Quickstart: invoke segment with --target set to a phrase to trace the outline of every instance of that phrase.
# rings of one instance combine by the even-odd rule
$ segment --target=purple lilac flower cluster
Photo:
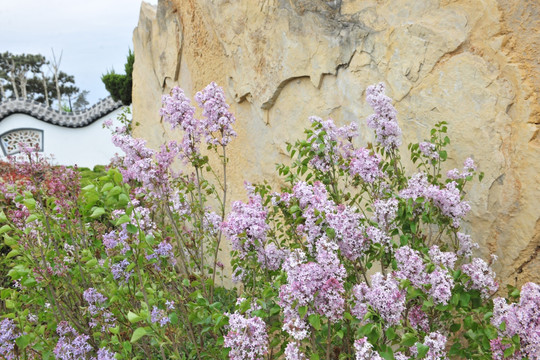
[[[538,359],[540,352],[540,285],[530,282],[523,285],[519,302],[517,303],[508,304],[504,298],[497,297],[493,300],[494,304],[493,315],[491,323],[498,328],[500,337],[511,337],[518,334],[520,338],[520,353],[515,354],[515,358],[527,357],[530,359]],[[499,338],[491,344],[494,355],[494,359],[502,359],[505,348]],[[500,325],[505,322],[505,330],[500,330]]]
[[[458,249],[456,253],[459,256],[469,258],[473,255],[472,254],[473,249],[478,249],[479,247],[480,246],[476,243],[472,242],[471,237],[472,236],[459,232],[457,232],[456,237],[457,235],[458,245]]]
[[[163,327],[170,322],[170,320],[165,310],[160,309],[156,306],[153,306],[153,308],[151,314],[151,322],[154,323],[159,323],[160,326]]]
[[[177,261],[174,255],[173,247],[168,241],[164,240],[164,241],[160,242],[156,248],[154,248],[152,253],[146,256],[147,260],[155,259],[166,258],[172,266],[176,265]],[[159,263],[155,264],[157,269],[160,269]]]
[[[312,136],[307,140],[313,144],[311,150],[317,154],[310,160],[310,164],[319,171],[326,172],[332,168],[332,164],[338,164],[341,159],[346,159],[350,158],[353,150],[351,140],[358,136],[357,127],[356,123],[350,123],[349,125],[338,128],[331,119],[324,121],[318,117],[313,116],[309,118],[311,123],[318,125],[314,131]]]
[[[230,142],[232,138],[238,136],[232,127],[235,121],[235,117],[229,110],[229,105],[226,103],[223,89],[214,82],[211,82],[204,90],[199,92],[194,96],[199,106],[203,110],[202,114],[204,118],[200,123],[207,143],[215,145],[225,146]],[[215,134],[219,134],[221,138],[217,138]]]
[[[306,262],[306,257],[304,253],[297,249],[290,254],[283,266],[287,274],[287,284],[281,286],[279,295],[280,299],[279,304],[283,310],[285,319],[283,327],[294,339],[301,340],[307,337],[309,333],[306,319],[309,314],[316,313],[325,316],[332,322],[338,321],[343,314],[345,302],[343,296],[344,291],[343,282],[346,275],[345,270],[337,255],[337,245],[322,238],[317,243],[317,249],[316,262]],[[308,309],[306,314],[302,317],[299,312],[299,308],[304,306]]]
[[[406,291],[399,288],[399,282],[389,274],[385,277],[378,272],[371,276],[371,287],[364,283],[357,285],[353,288],[353,294],[355,298],[355,306],[350,312],[363,322],[364,318],[368,311],[369,306],[378,313],[384,321],[385,327],[399,324],[402,314],[405,310]]]
[[[355,360],[383,360],[381,356],[373,349],[373,345],[369,343],[368,339],[364,336],[363,338],[356,340],[354,344],[355,350],[356,350],[355,355],[356,355]]]
[[[446,336],[438,332],[432,332],[425,336],[423,344],[429,348],[428,352],[423,359],[430,360],[444,360],[448,359],[446,353],[445,349],[447,340]],[[416,346],[412,346],[410,349],[411,353],[416,356],[418,354],[418,350]]]
[[[91,315],[93,317],[89,324],[91,328],[96,327],[100,322],[102,325],[101,331],[106,331],[110,328],[114,327],[116,323],[116,319],[111,312],[105,309],[104,306],[107,298],[93,288],[89,288],[83,292],[83,297],[88,304],[89,304],[88,311]]]
[[[428,182],[426,174],[422,173],[418,173],[409,179],[408,183],[408,187],[400,192],[400,196],[406,199],[411,197],[414,201],[418,198],[430,199],[435,206],[440,210],[442,214],[448,217],[452,220],[452,225],[457,229],[460,225],[461,220],[470,210],[470,205],[465,201],[461,201],[461,195],[456,183],[452,181],[446,184],[445,188],[441,188]]]
[[[468,288],[478,290],[481,292],[481,296],[485,299],[489,298],[493,294],[498,290],[498,284],[495,280],[495,273],[490,267],[483,259],[477,258],[473,258],[471,263],[465,264],[462,265],[462,272],[469,276],[471,280],[467,285]]]
[[[91,345],[88,344],[89,336],[84,334],[81,335],[65,321],[61,321],[57,327],[57,332],[60,337],[53,351],[58,360],[72,360],[85,359],[91,353],[92,349]]]
[[[397,262],[398,271],[395,273],[398,278],[404,279],[408,279],[413,286],[424,291],[433,297],[436,303],[447,304],[450,299],[452,290],[454,286],[454,282],[450,273],[440,265],[446,264],[453,265],[452,261],[453,257],[447,253],[440,252],[436,247],[431,252],[439,257],[437,260],[440,264],[436,264],[435,269],[430,273],[426,272],[426,267],[420,252],[410,248],[409,246],[404,246],[397,249],[395,253],[395,258]]]
[[[477,168],[472,158],[467,158],[464,163],[464,167],[461,173],[458,169],[453,169],[448,171],[446,176],[450,179],[456,180],[461,179],[465,179],[468,177],[473,175]]]
[[[376,139],[386,150],[396,150],[401,144],[401,130],[397,122],[397,112],[391,103],[391,99],[385,95],[385,86],[382,82],[378,84],[369,86],[366,90],[366,100],[373,109],[375,113],[368,117],[367,123],[370,128],[374,129],[376,135]]]
[[[232,208],[226,220],[222,225],[223,232],[231,241],[233,250],[238,251],[241,259],[244,259],[252,250],[263,251],[266,240],[266,235],[270,226],[266,223],[267,211],[262,204],[262,199],[259,195],[253,194],[249,196],[249,200],[247,204],[240,201],[236,201],[232,204]]]
[[[419,148],[422,154],[426,157],[433,160],[437,160],[439,159],[439,155],[437,151],[436,152],[436,147],[433,143],[427,142],[423,142],[419,143]]]
[[[429,332],[429,322],[427,314],[421,310],[422,306],[420,305],[416,305],[411,307],[408,313],[408,320],[411,326],[416,330],[420,331]]]
[[[15,352],[15,340],[21,335],[16,331],[16,327],[12,319],[6,318],[0,322],[0,356],[5,359],[10,360],[14,360],[18,358]]]
[[[184,132],[183,138],[181,144],[182,154],[186,159],[199,154],[199,146],[202,135],[202,129],[198,120],[194,117],[195,109],[191,104],[190,99],[186,97],[183,90],[178,87],[174,87],[171,91],[171,95],[164,95],[162,98],[162,102],[163,106],[160,111],[160,115],[163,116],[164,120],[170,123],[172,128],[181,127]]]
[[[364,181],[371,184],[376,180],[384,175],[380,169],[379,166],[381,159],[379,155],[375,154],[372,155],[368,149],[364,148],[359,148],[354,151],[351,157],[348,170],[351,176],[359,176]]]
[[[124,284],[128,282],[130,278],[133,274],[133,270],[128,272],[126,272],[126,270],[130,263],[127,259],[123,259],[121,262],[111,265],[111,271],[115,280],[120,281],[121,284]]]
[[[251,316],[249,312],[243,315],[238,312],[231,314],[226,314],[229,318],[228,331],[224,338],[224,346],[230,348],[229,357],[232,360],[242,360],[246,359],[257,360],[262,360],[264,356],[268,351],[268,335],[266,329],[266,325],[260,317],[256,316]]]
[[[299,347],[299,343],[297,342],[291,342],[287,344],[284,354],[285,354],[285,359],[288,360],[307,360],[307,358],[304,353],[302,353]]]
[[[108,256],[111,256],[118,252],[123,255],[131,249],[131,248],[127,242],[129,235],[125,226],[124,225],[121,229],[112,231],[103,235],[103,243],[106,252]]]
[[[326,213],[326,221],[329,227],[335,230],[335,240],[338,244],[342,255],[353,262],[365,253],[369,246],[368,238],[364,234],[365,230],[364,226],[360,225],[363,219],[363,215],[354,208],[340,204],[337,207],[333,206],[330,212]]]

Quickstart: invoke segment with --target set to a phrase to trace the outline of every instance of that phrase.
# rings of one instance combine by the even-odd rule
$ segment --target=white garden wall
[[[96,165],[107,165],[114,154],[121,151],[111,143],[111,131],[102,127],[105,120],[109,119],[113,120],[113,127],[119,126],[118,116],[123,112],[124,107],[117,107],[116,109],[101,117],[94,120],[88,125],[80,127],[68,127],[60,125],[56,125],[46,121],[40,120],[33,116],[22,113],[15,113],[0,119],[0,136],[5,133],[16,129],[37,129],[43,131],[43,153],[47,155],[54,155],[53,163],[60,165],[77,165],[81,167],[87,167],[91,168]],[[4,153],[0,149],[0,159],[6,160]]]

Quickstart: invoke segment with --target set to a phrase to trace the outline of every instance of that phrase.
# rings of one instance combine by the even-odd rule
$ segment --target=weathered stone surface
[[[469,188],[469,198],[473,208],[466,227],[482,247],[481,255],[495,254],[500,257],[496,267],[502,282],[521,285],[525,281],[540,281],[540,178],[540,103],[540,4],[535,0],[353,0],[333,1],[311,0],[160,0],[157,9],[143,3],[139,23],[134,33],[135,66],[134,75],[134,120],[140,123],[134,134],[145,137],[155,148],[173,134],[161,124],[158,113],[161,95],[168,92],[173,85],[180,85],[190,97],[213,80],[223,86],[237,118],[238,137],[230,147],[232,198],[243,198],[242,181],[259,182],[266,178],[275,181],[274,164],[283,160],[285,143],[301,136],[309,116],[331,117],[339,124],[357,120],[365,142],[373,139],[364,121],[371,111],[364,101],[365,86],[384,80],[399,112],[405,142],[425,140],[432,125],[441,120],[449,121],[451,142],[449,167],[459,167],[466,157],[472,156],[486,175],[484,181]]]

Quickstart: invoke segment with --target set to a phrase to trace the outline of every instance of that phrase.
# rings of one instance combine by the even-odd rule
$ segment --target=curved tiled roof
[[[41,103],[31,100],[11,100],[0,102],[0,121],[10,115],[18,113],[26,114],[48,123],[60,126],[74,128],[87,126],[104,116],[108,114],[122,106],[121,101],[115,102],[110,96],[100,101],[91,107],[83,111],[70,113],[58,111]]]

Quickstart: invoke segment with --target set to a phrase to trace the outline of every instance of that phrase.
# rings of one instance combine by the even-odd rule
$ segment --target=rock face
[[[231,146],[232,174],[229,178],[233,189],[231,198],[244,198],[242,181],[261,182],[264,178],[275,182],[274,163],[284,161],[285,143],[300,137],[310,115],[334,119],[338,125],[356,121],[365,141],[374,140],[364,121],[371,112],[364,99],[366,86],[381,81],[387,83],[388,95],[394,99],[404,136],[403,143],[422,141],[429,137],[429,129],[438,121],[447,120],[451,140],[449,167],[460,167],[467,156],[473,157],[485,174],[484,181],[471,185],[468,196],[472,206],[466,228],[481,246],[481,255],[496,254],[500,258],[495,267],[503,283],[520,285],[526,281],[540,282],[540,106],[540,3],[536,0],[234,0],[160,0],[157,9],[143,2],[139,23],[134,32],[135,59],[133,104],[134,120],[139,123],[134,135],[146,138],[154,148],[173,135],[159,118],[160,97],[177,84],[191,97],[213,80],[223,86],[237,120],[238,137]]]

